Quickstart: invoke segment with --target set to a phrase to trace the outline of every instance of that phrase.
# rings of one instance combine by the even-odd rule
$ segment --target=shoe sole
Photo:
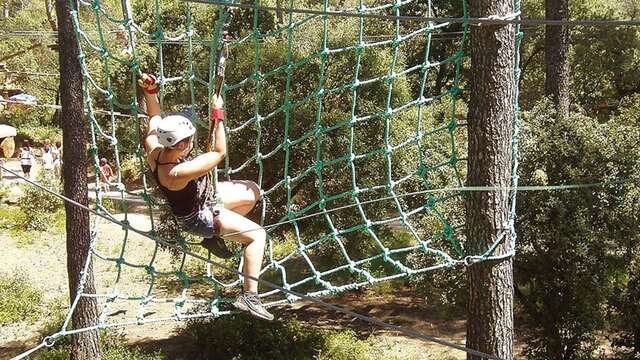
[[[219,258],[226,259],[233,258],[235,255],[232,251],[227,248],[226,249],[226,244],[221,246],[225,246],[225,249],[223,249],[216,247],[212,241],[210,246],[205,245],[206,242],[207,244],[207,239],[205,239],[199,244],[213,254],[215,256]]]
[[[260,318],[264,320],[271,321],[274,319],[273,315],[270,317],[265,316],[261,314],[251,310],[244,302],[236,300],[233,304],[233,306],[242,311],[249,312],[252,316]]]

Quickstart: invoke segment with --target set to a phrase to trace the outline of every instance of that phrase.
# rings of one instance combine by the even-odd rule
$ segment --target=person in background
[[[60,141],[57,141],[51,151],[53,158],[53,164],[54,174],[56,178],[60,178],[62,173],[61,174],[62,160],[62,146]]]
[[[30,179],[30,174],[33,163],[34,158],[32,148],[31,148],[28,140],[24,140],[21,148],[19,153],[20,161],[24,176],[28,179]]]
[[[109,191],[109,184],[111,180],[114,175],[113,171],[106,159],[107,158],[101,158],[99,163],[100,165],[100,175],[104,193]]]
[[[54,162],[51,145],[50,146],[50,141],[46,140],[44,146],[42,150],[42,157],[41,155],[42,160],[44,176],[45,180],[51,181],[53,174],[54,166],[53,162]]]

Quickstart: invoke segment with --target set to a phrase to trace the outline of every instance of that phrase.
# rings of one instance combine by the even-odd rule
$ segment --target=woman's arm
[[[224,155],[212,150],[211,152],[205,153],[198,156],[193,159],[177,165],[172,168],[168,175],[176,181],[183,182],[187,182],[191,180],[196,179],[206,174],[214,168],[224,159]]]
[[[215,122],[215,145],[213,151],[200,155],[189,161],[180,164],[173,167],[169,174],[171,176],[178,181],[187,181],[198,178],[206,174],[218,165],[225,158],[227,149],[226,144],[226,138],[224,126],[221,119],[216,118],[210,120]],[[212,99],[212,105],[213,109],[222,109],[223,105],[223,99],[219,96],[215,95]]]
[[[220,118],[213,118],[210,120],[215,122],[215,144],[214,151],[220,153],[224,157],[227,151],[226,142],[226,137],[224,125],[223,126],[222,121],[225,113],[221,112]],[[222,97],[218,95],[214,95],[212,99],[212,106],[214,113],[218,110],[222,110],[224,103]]]
[[[158,125],[161,120],[161,113],[157,95],[159,88],[153,75],[143,74],[138,83],[143,90],[147,106],[147,114],[149,117],[149,122],[147,132],[145,138],[144,145],[147,155],[148,155],[156,149],[163,146],[159,143],[157,129]]]

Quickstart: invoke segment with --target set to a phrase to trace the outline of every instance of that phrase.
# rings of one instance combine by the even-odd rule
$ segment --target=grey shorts
[[[183,230],[191,234],[205,238],[210,238],[219,235],[220,230],[219,211],[216,207],[204,207],[199,210],[197,214],[190,218],[186,219],[179,219],[182,226]]]

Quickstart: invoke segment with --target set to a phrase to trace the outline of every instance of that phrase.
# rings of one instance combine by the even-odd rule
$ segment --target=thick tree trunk
[[[468,116],[468,132],[469,148],[467,185],[472,186],[491,186],[506,187],[510,186],[512,158],[511,144],[515,89],[515,25],[491,26],[473,26],[471,33],[472,65],[471,82],[471,98]],[[467,330],[467,346],[503,359],[513,359],[513,272],[511,259],[504,260],[478,263],[468,268],[469,296]],[[501,191],[469,193],[466,199],[466,221],[467,249],[472,255],[485,252],[505,228],[508,218],[508,190]],[[487,17],[493,15],[505,15],[513,12],[513,0],[478,0],[471,3],[471,17]],[[494,255],[510,252],[510,243],[508,239],[502,242]],[[468,355],[468,359],[481,359],[476,356]]]
[[[545,95],[549,97],[557,107],[559,114],[565,117],[569,115],[570,98],[569,89],[569,28],[565,26],[546,26],[545,31]],[[545,0],[545,13],[546,19],[555,20],[569,20],[569,0]]]
[[[63,131],[64,190],[66,196],[82,204],[88,204],[87,173],[86,127],[83,118],[83,85],[80,65],[78,59],[79,52],[70,14],[70,5],[68,0],[56,0],[56,8],[58,19],[60,78],[60,98],[62,107]],[[66,202],[67,266],[71,302],[75,299],[81,273],[89,251],[90,239],[89,216],[88,212]],[[97,331],[91,331],[72,336],[71,360],[88,360],[101,359]],[[73,314],[72,321],[74,328],[82,328],[95,325],[97,321],[97,307],[95,299],[81,298]],[[93,269],[90,265],[84,289],[84,293],[95,293]]]

